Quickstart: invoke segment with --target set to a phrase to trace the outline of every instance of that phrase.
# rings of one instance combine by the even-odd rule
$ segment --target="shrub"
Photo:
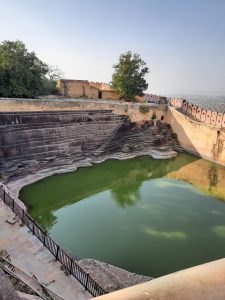
[[[151,115],[151,120],[157,119],[156,118],[156,114],[154,112],[152,116]]]
[[[142,113],[148,113],[149,111],[149,106],[145,105],[140,105],[139,107],[139,111]]]
[[[171,138],[177,139],[177,134],[174,132],[172,132],[171,136],[173,137]]]

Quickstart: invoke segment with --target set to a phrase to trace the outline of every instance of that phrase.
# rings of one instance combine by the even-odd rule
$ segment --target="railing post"
[[[12,209],[14,213],[14,199],[11,198],[12,202]]]
[[[71,257],[70,271],[70,274],[72,274],[72,268],[73,262],[73,258]]]
[[[5,195],[6,193],[4,189],[3,200],[5,204]]]
[[[87,290],[88,281],[89,277],[89,275],[90,274],[86,273],[86,279],[85,286],[85,290]]]
[[[45,242],[46,236],[46,232],[44,232],[44,236],[43,245],[46,246]]]
[[[34,221],[32,224],[33,224],[33,229],[32,232],[34,236],[34,232],[35,226]]]
[[[22,211],[22,221],[24,224],[24,208]]]
[[[55,257],[57,261],[58,260],[59,246],[58,244],[56,253]]]

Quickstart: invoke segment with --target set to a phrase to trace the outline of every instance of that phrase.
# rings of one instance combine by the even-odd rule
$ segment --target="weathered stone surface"
[[[0,288],[0,299],[5,300],[19,300],[21,299],[16,292],[12,284],[9,279],[6,275],[2,270],[0,267],[0,283],[1,281]]]
[[[36,173],[42,170],[51,168],[57,169],[63,166],[68,166],[83,161],[87,158],[93,161],[97,158],[102,159],[112,155],[118,159],[140,155],[151,155],[157,158],[166,158],[173,157],[177,154],[173,151],[176,143],[171,137],[171,132],[168,126],[158,121],[157,126],[153,126],[153,122],[147,121],[143,126],[138,127],[125,116],[118,116],[107,110],[97,110],[95,111],[78,111],[36,112],[26,112],[0,113],[0,172],[10,180]]]
[[[154,278],[151,277],[136,274],[106,263],[97,260],[89,259],[84,259],[77,262],[86,272],[90,274],[90,275],[105,291],[110,292],[131,286],[148,281]]]
[[[83,159],[90,156],[104,141],[123,120],[124,116],[117,116],[108,111],[83,111],[79,112],[46,112],[6,113],[0,113],[0,169],[2,173],[10,177],[26,176],[26,175],[51,166],[52,167],[69,164]]]

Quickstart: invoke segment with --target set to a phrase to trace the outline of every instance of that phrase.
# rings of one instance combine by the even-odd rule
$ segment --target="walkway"
[[[22,225],[20,221],[12,225],[5,221],[13,213],[0,199],[0,249],[4,249],[8,251],[12,261],[15,265],[25,272],[30,275],[35,275],[38,280],[45,285],[56,294],[66,300],[84,300],[92,298],[92,297],[74,277],[66,275],[60,268],[61,264],[55,261],[54,257],[41,243],[35,236],[31,234],[26,226]]]

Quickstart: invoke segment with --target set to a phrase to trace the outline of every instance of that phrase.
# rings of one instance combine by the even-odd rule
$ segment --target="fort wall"
[[[205,124],[220,127],[225,127],[225,113],[218,112],[214,111],[206,110],[183,99],[179,98],[169,98],[169,105],[176,108],[186,114]]]
[[[225,113],[207,110],[191,103],[183,99],[177,98],[169,98],[169,107],[166,120],[171,126],[173,131],[177,134],[180,144],[186,151],[191,152],[201,157],[225,166]]]
[[[23,111],[51,111],[64,110],[68,111],[81,110],[110,110],[119,115],[127,115],[132,122],[142,123],[151,119],[156,115],[156,119],[163,120],[171,125],[172,129],[178,136],[178,140],[183,148],[187,151],[209,160],[225,166],[225,115],[221,113],[207,111],[190,103],[181,99],[171,98],[169,101],[170,107],[168,109],[166,105],[151,105],[148,114],[140,113],[139,108],[139,104],[135,103],[130,103],[118,101],[111,101],[84,99],[26,99],[1,99],[0,104],[0,111],[4,112]]]
[[[169,107],[166,118],[166,122],[171,125],[172,130],[177,134],[178,140],[183,148],[187,151],[206,159],[217,163],[225,166],[225,128],[215,126],[215,125],[208,124],[205,122],[197,121],[171,107]]]

